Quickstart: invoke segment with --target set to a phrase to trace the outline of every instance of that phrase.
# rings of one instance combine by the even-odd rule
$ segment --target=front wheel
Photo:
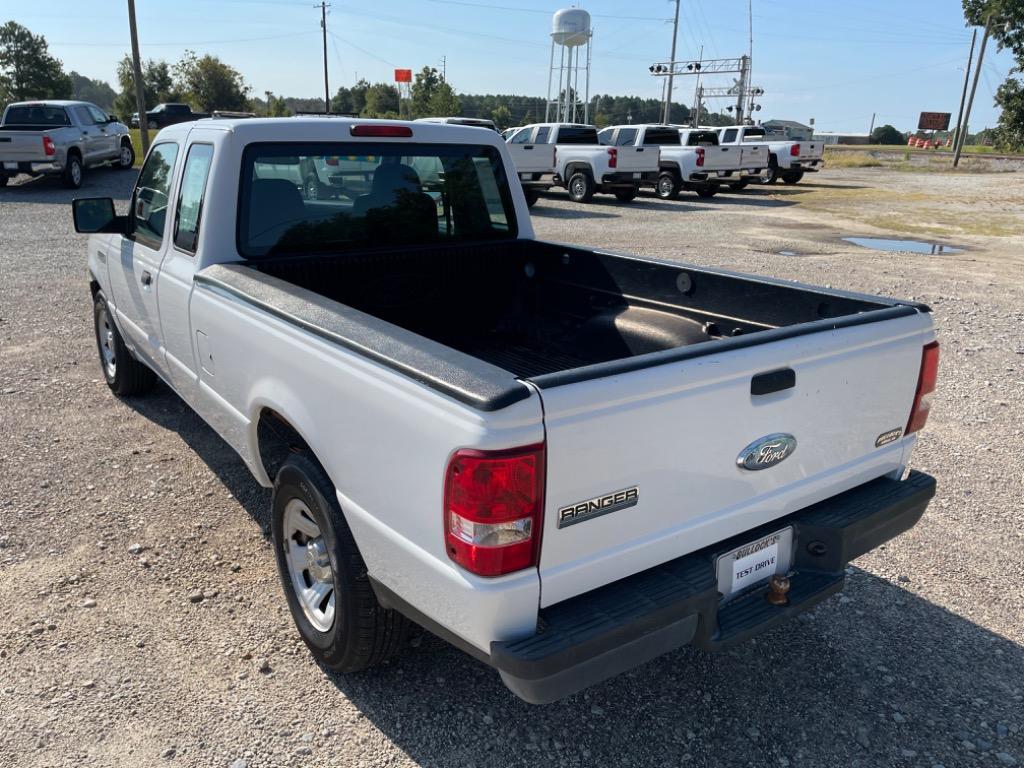
[[[728,183],[728,188],[732,191],[737,192],[741,191],[747,187],[749,182],[744,180],[745,181],[737,181]]]
[[[315,201],[321,199],[320,181],[315,175],[311,174],[305,178],[303,185],[303,192],[305,199]]]
[[[82,184],[84,173],[82,162],[80,158],[77,154],[72,153],[68,155],[65,169],[62,176],[63,185],[71,189],[79,189]]]
[[[316,659],[329,668],[341,672],[355,672],[378,665],[396,653],[405,635],[407,622],[399,612],[383,608],[377,600],[368,578],[366,566],[338,503],[336,489],[321,465],[308,453],[296,453],[287,460],[276,475],[272,505],[272,530],[279,573],[293,619],[302,638]]]
[[[110,310],[103,293],[99,291],[94,298],[94,327],[101,366],[106,383],[114,393],[120,396],[129,396],[143,394],[154,386],[156,379],[155,374],[146,366],[131,356],[113,320]]]
[[[677,198],[680,190],[680,185],[676,175],[670,172],[664,172],[659,175],[656,187],[656,193],[659,198],[663,200],[673,200]]]
[[[773,155],[769,161],[769,165],[766,174],[761,178],[760,183],[769,185],[774,184],[779,180],[779,168],[776,160]]]
[[[621,202],[627,203],[633,201],[637,195],[637,190],[633,187],[628,189],[618,189],[614,191],[614,196]]]
[[[781,177],[784,183],[788,185],[796,185],[804,176],[804,171],[788,171],[782,173]]]
[[[592,200],[594,193],[594,183],[591,177],[587,173],[580,171],[576,171],[569,179],[567,186],[570,199],[574,202],[581,203],[588,203]]]
[[[532,208],[540,199],[540,195],[538,191],[533,189],[524,189],[524,194],[528,208]]]
[[[129,141],[124,141],[121,145],[117,161],[117,168],[123,170],[130,170],[134,165],[136,157],[132,143]]]

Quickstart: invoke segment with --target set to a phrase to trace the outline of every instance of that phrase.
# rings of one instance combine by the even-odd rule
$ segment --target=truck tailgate
[[[555,146],[551,144],[508,144],[507,148],[512,158],[517,173],[553,173],[555,164]]]
[[[817,160],[822,158],[823,154],[823,146],[822,142],[812,142],[804,141],[800,143],[800,153],[799,158],[801,161],[810,160]]]
[[[0,131],[0,162],[45,162],[52,159],[45,154],[43,144],[44,131]]]
[[[742,155],[741,148],[736,146],[705,146],[704,166],[696,170],[708,172],[737,170],[742,167],[741,159]]]
[[[932,337],[927,317],[918,314],[820,331],[593,378],[580,371],[534,378],[543,401],[547,446],[547,485],[540,565],[543,606],[548,606],[741,533],[877,477],[900,470],[909,440],[892,434],[905,427],[915,393],[923,346]],[[793,436],[797,447],[787,459],[759,472],[741,468],[737,459],[754,441],[777,432]],[[785,368],[795,372],[795,385],[770,394],[752,395],[752,377]]]
[[[617,159],[616,172],[655,172],[659,170],[660,152],[657,147],[651,147],[619,146],[617,150]]]

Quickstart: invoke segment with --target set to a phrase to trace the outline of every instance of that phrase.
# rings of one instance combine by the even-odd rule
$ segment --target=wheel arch
[[[292,453],[305,452],[318,459],[315,452],[308,441],[288,417],[273,407],[264,404],[258,408],[254,422],[254,438],[256,443],[253,455],[258,459],[260,467],[265,475],[265,479],[272,483],[281,467]]]
[[[588,163],[578,161],[567,164],[564,177],[566,184],[575,172],[582,172],[594,179],[594,173],[592,168]]]

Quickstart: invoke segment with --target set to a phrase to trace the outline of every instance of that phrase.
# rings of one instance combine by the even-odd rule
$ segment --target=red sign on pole
[[[931,130],[944,131],[948,130],[951,117],[951,113],[927,112],[922,112],[920,115],[918,130]]]
[[[408,83],[412,82],[412,69],[394,69],[394,81],[400,83]]]

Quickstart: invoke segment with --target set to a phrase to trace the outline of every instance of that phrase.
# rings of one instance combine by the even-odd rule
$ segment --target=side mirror
[[[73,217],[75,230],[79,233],[119,233],[124,234],[126,230],[127,217],[116,215],[113,200],[109,198],[77,198],[72,201]]]

